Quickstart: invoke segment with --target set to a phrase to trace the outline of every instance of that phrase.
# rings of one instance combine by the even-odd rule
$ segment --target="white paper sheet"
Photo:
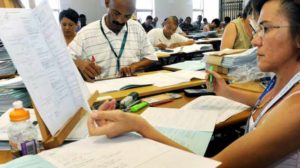
[[[40,6],[33,10],[27,9],[0,9],[0,36],[5,46],[25,84],[41,116],[53,136],[66,122],[70,118],[78,111],[80,107],[84,107],[89,110],[86,98],[89,94],[83,85],[83,79],[79,77],[79,73],[68,53],[66,45],[62,33],[55,20],[52,11],[45,1]]]
[[[146,111],[141,114],[144,118],[154,126],[161,127],[180,129],[186,130],[197,131],[213,131],[216,123],[217,115],[218,117],[218,112],[207,109],[200,110],[188,109],[163,108],[159,108],[151,107],[146,109]]]
[[[182,109],[204,110],[218,111],[216,112],[220,113],[218,115],[217,123],[223,122],[232,116],[238,113],[250,108],[250,107],[246,105],[229,99],[219,96],[202,96],[198,98],[189,103],[182,107]]]
[[[164,135],[178,143],[186,147],[195,153],[202,156],[204,155],[211,138],[215,125],[218,114],[218,111],[202,110],[181,109],[167,108],[147,108],[147,110],[141,114],[142,116]]]
[[[128,168],[163,167],[167,168],[180,167],[217,167],[220,163],[211,159],[205,158],[186,152],[164,145],[148,139],[142,138],[133,134],[128,134],[111,140],[104,137],[91,137],[87,139],[75,142],[71,144],[63,146],[63,147],[45,151],[38,155],[57,167],[66,168],[72,168],[76,167],[87,168],[93,167],[110,168],[117,167]]]

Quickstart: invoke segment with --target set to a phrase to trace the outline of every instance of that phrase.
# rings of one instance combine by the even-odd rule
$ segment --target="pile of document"
[[[26,89],[25,88],[21,89],[12,89],[0,88],[0,115],[6,111],[10,108],[12,107],[12,103],[15,101],[20,100],[23,102],[23,106],[25,107],[29,107],[31,106],[31,102],[30,97]]]
[[[198,39],[212,37],[216,37],[218,36],[217,31],[207,31],[209,32],[204,32],[196,33],[188,35],[187,36],[188,38],[192,38],[196,40]]]
[[[16,73],[16,70],[12,62],[12,61],[9,56],[1,40],[0,41],[0,76],[11,75]]]
[[[86,84],[90,92],[91,93],[95,93],[95,91],[97,91],[101,93],[114,91],[118,91],[122,88],[134,88],[132,87],[127,87],[130,86],[134,86],[135,88],[139,86],[152,85],[159,87],[164,87],[182,83],[187,82],[194,78],[199,79],[205,79],[206,73],[205,71],[204,71],[179,70],[181,71],[162,73],[156,73],[148,75],[120,78],[107,80],[103,80],[92,83],[86,82]]]
[[[13,102],[19,100],[23,101],[24,108],[25,107],[29,107],[31,106],[31,102],[30,97],[20,76],[17,76],[17,77],[9,79],[1,79],[0,82],[0,115],[4,112],[11,107]]]
[[[211,66],[213,66],[213,70],[220,73],[224,74],[228,74],[230,70],[232,70],[247,63],[251,62],[256,61],[257,49],[258,48],[253,48],[249,49],[225,49],[221,51],[213,52],[208,52],[204,53],[204,57],[203,59],[205,63],[206,61],[207,68]]]

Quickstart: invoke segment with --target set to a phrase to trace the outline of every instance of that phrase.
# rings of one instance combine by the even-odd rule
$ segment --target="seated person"
[[[178,26],[183,30],[181,31],[183,31],[187,34],[190,32],[194,31],[195,29],[193,25],[191,23],[191,17],[186,17],[185,21]]]
[[[241,168],[272,167],[299,167],[300,155],[300,112],[300,106],[299,102],[300,96],[300,33],[299,29],[300,25],[300,5],[299,1],[284,0],[252,0],[256,10],[260,11],[257,28],[252,42],[253,46],[258,47],[258,65],[261,70],[265,72],[273,72],[276,74],[269,84],[263,94],[238,90],[228,86],[220,75],[211,71],[207,71],[214,76],[213,83],[213,90],[217,95],[226,97],[252,106],[253,110],[250,116],[246,134],[229,145],[213,158],[223,163],[219,167]],[[105,135],[109,137],[115,137],[127,132],[134,131],[147,138],[182,149],[187,149],[166,137],[149,124],[148,122],[138,115],[130,113],[125,113],[118,110],[110,111],[102,111],[107,109],[110,110],[114,109],[114,101],[103,105],[98,112],[92,113],[89,118],[88,126],[90,135]]]
[[[233,49],[248,49],[252,47],[251,43],[252,35],[252,29],[250,25],[250,20],[249,20],[251,16],[248,14],[250,14],[252,10],[251,3],[248,3],[243,12],[242,18],[238,18],[229,23],[226,27],[224,31],[220,48],[221,50],[226,48]]]
[[[78,23],[79,17],[78,13],[74,10],[69,8],[69,9],[61,11],[59,15],[59,19],[60,23],[67,45],[73,40],[76,35],[76,31],[78,28]]]
[[[205,32],[212,31],[217,31],[219,33],[221,31],[220,26],[220,20],[218,19],[213,19],[211,23],[212,24],[208,24],[203,27],[203,31]]]
[[[162,28],[157,28],[150,31],[147,35],[150,41],[154,47],[158,47],[160,49],[170,48],[174,48],[187,45],[190,45],[194,43],[194,40],[191,40],[179,34],[175,33],[177,29],[178,25],[178,20],[176,16],[170,16],[164,23],[164,27]]]
[[[141,24],[131,19],[130,19],[135,10],[135,0],[111,0],[109,1],[105,1],[106,6],[108,9],[108,13],[102,17],[102,19],[89,24],[83,28],[81,30],[70,44],[69,46],[69,50],[77,67],[85,79],[86,80],[92,82],[95,77],[102,79],[111,78],[122,76],[132,76],[136,71],[144,69],[158,59],[154,53],[154,49],[147,37],[145,32]]]
[[[153,19],[151,15],[147,16],[147,17],[145,21],[142,25],[144,29],[146,32],[147,34],[152,28],[153,30],[152,23]]]
[[[198,15],[197,17],[197,21],[193,22],[194,29],[197,31],[199,31],[203,29],[202,19],[202,15]]]

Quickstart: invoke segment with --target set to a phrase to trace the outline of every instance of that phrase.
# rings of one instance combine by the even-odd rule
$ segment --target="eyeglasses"
[[[268,24],[269,23],[258,24],[254,22],[250,22],[251,28],[253,29],[253,33],[252,31],[253,36],[254,36],[258,35],[260,37],[264,37],[266,33],[270,32],[273,29],[285,28],[290,27],[295,27],[293,26],[279,26]]]

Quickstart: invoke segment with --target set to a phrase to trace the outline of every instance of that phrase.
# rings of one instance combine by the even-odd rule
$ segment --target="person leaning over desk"
[[[156,28],[149,31],[147,35],[151,43],[154,47],[158,47],[160,49],[170,48],[174,48],[183,46],[190,45],[194,44],[194,40],[191,40],[177,33],[176,32],[176,31],[178,27],[178,18],[175,16],[171,16],[167,18],[167,19],[164,23],[164,24],[163,28]]]
[[[248,126],[247,133],[231,144],[213,158],[214,159],[222,162],[221,167],[252,167],[300,167],[300,107],[299,101],[300,97],[300,14],[300,0],[253,0],[256,10],[260,12],[257,28],[252,42],[253,46],[258,47],[258,65],[262,72],[273,72],[276,74],[264,92],[260,95],[255,93],[237,90],[228,86],[218,73],[207,71],[214,76],[213,85],[213,90],[217,95],[226,97],[249,105],[253,107]],[[170,145],[183,149],[185,148],[172,141],[161,134],[142,118],[138,115],[127,113],[123,113],[118,110],[113,110],[113,102],[108,102],[102,106],[100,110],[90,115],[88,126],[91,135],[100,135],[104,134],[111,138],[127,132],[134,131],[139,133],[143,136]],[[109,109],[112,111],[103,111]]]
[[[96,77],[101,79],[110,78],[121,76],[130,76],[138,70],[141,70],[152,64],[152,62],[157,60],[157,58],[154,54],[154,49],[149,41],[143,28],[137,21],[129,20],[135,11],[135,0],[105,0],[105,4],[108,9],[107,14],[102,17],[102,19],[89,24],[80,30],[75,38],[69,45],[69,50],[77,67],[87,81],[92,81]]]
[[[250,25],[250,19],[254,19],[256,18],[251,18],[251,13],[252,9],[251,5],[251,1],[249,1],[245,8],[244,7],[242,18],[238,18],[232,21],[226,26],[224,31],[220,48],[221,50],[226,48],[235,49],[248,49],[252,47],[251,42],[252,37],[253,39],[252,33],[252,29]]]

